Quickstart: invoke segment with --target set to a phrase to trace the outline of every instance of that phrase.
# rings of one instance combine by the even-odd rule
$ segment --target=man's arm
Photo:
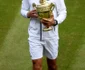
[[[22,16],[26,17],[27,18],[37,18],[38,16],[37,12],[35,11],[37,10],[34,10],[28,11],[30,6],[29,5],[29,1],[27,0],[22,0],[22,4],[21,11]]]
[[[28,12],[29,8],[29,4],[28,0],[22,0],[21,11],[21,15],[27,18],[28,16],[27,15],[29,11]]]
[[[58,24],[62,23],[65,19],[67,14],[66,7],[64,1],[65,0],[56,0],[58,1],[55,0],[57,11],[58,15],[57,18],[54,19],[57,20]]]

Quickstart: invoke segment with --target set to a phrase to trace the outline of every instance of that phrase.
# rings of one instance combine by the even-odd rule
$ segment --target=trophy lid
[[[37,6],[37,11],[40,12],[50,11],[51,5],[50,7],[50,3],[44,3],[46,4],[38,5]]]
[[[40,0],[40,4],[36,5],[37,4],[33,3],[33,7],[37,9],[36,10],[39,12],[42,12],[51,11],[52,5],[53,4],[48,1],[44,0]]]
[[[40,0],[40,4],[45,4],[46,2],[46,0]]]

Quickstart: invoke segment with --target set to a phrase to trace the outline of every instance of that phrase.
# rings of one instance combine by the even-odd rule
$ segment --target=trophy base
[[[48,31],[52,30],[52,27],[48,27],[50,28],[44,28],[43,31]]]

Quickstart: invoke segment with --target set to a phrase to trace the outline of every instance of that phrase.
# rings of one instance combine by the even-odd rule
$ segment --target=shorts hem
[[[43,57],[41,56],[42,57],[31,58],[32,60],[41,59]]]

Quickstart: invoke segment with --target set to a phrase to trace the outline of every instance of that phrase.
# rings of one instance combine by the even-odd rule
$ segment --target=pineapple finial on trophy
[[[46,2],[46,0],[40,0],[40,4],[45,4]]]

